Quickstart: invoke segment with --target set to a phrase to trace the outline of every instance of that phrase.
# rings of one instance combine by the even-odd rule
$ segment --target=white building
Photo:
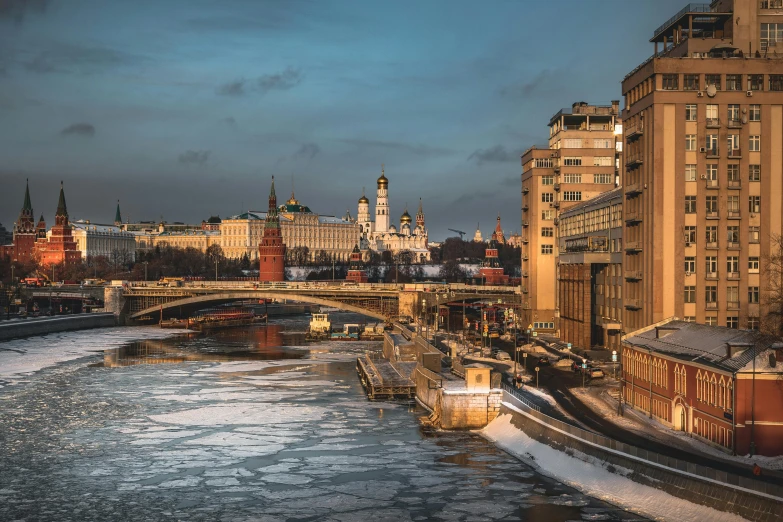
[[[385,176],[385,171],[382,166],[382,173],[377,182],[377,187],[375,211],[375,221],[370,220],[369,201],[364,192],[358,203],[358,210],[357,221],[361,230],[361,249],[365,251],[370,250],[378,252],[389,251],[393,254],[403,251],[410,251],[416,263],[427,262],[430,258],[428,239],[428,233],[425,227],[425,218],[421,201],[416,215],[415,226],[412,222],[412,218],[406,208],[400,219],[400,226],[399,231],[390,221],[390,215],[388,185],[388,180]]]
[[[94,224],[84,220],[71,222],[72,235],[84,260],[94,257],[103,257],[110,259],[118,255],[122,256],[124,260],[131,262],[135,261],[136,255],[136,238],[134,234],[124,231],[118,226],[110,225]]]

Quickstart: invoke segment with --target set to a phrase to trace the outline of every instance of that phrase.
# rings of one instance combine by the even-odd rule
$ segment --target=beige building
[[[770,251],[770,236],[783,231],[783,4],[773,0],[717,0],[708,7],[691,4],[654,31],[655,55],[630,72],[621,84],[625,100],[624,120],[626,145],[624,167],[624,330],[630,332],[673,316],[702,323],[739,328],[758,328],[766,289],[763,260]]]
[[[220,232],[197,230],[186,230],[176,231],[151,232],[145,231],[131,232],[135,238],[137,250],[149,250],[159,247],[168,246],[174,248],[184,249],[189,248],[194,248],[205,253],[207,249],[214,244],[220,244]]]
[[[82,254],[82,259],[87,260],[94,257],[103,257],[110,259],[120,257],[128,262],[134,262],[136,257],[136,239],[134,234],[123,231],[119,226],[95,224],[85,219],[70,223],[72,231],[72,236]]]
[[[623,223],[622,219],[623,189],[618,187],[561,212],[558,223],[558,259],[559,275],[557,288],[559,304],[559,327],[561,340],[581,348],[600,346],[619,351],[622,326],[622,290],[623,280],[622,263],[623,259],[622,240]]]
[[[557,224],[560,213],[571,207],[615,188],[618,182],[618,158],[622,148],[618,101],[606,106],[590,105],[581,101],[570,108],[559,110],[549,121],[550,136],[547,148],[530,148],[522,155],[522,275],[523,309],[526,314],[526,320],[538,330],[554,331],[558,329],[557,265],[556,260],[558,255]]]

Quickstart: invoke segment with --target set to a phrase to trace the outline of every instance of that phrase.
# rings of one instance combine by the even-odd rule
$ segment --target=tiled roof
[[[677,320],[673,320],[663,324],[659,324],[657,328],[669,331],[665,336],[658,338],[656,327],[651,327],[628,335],[623,342],[631,346],[648,349],[684,360],[716,366],[725,370],[734,371],[741,369],[754,359],[754,354],[759,354],[771,346],[780,339],[752,330],[742,330],[724,327],[712,326]],[[729,357],[730,345],[736,345],[733,356]]]

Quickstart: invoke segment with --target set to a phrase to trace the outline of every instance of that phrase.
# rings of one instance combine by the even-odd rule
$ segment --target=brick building
[[[32,261],[34,248],[36,241],[36,232],[33,207],[32,209],[28,180],[26,187],[23,205],[18,219],[14,224],[12,238],[13,244],[9,247],[5,247],[6,252],[13,261],[22,263]]]
[[[358,283],[364,283],[368,282],[368,276],[364,265],[363,256],[357,244],[351,254],[350,259],[350,264],[346,279]]]
[[[269,198],[268,210],[262,238],[259,247],[259,280],[264,282],[285,281],[285,259],[286,247],[283,241],[280,225],[274,183],[274,178],[273,176]]]
[[[45,228],[45,223],[37,229],[37,236],[34,255],[42,266],[48,266],[62,264],[75,264],[81,262],[82,257],[72,233],[64,193],[62,182],[55,219],[55,224],[47,235]]]
[[[621,389],[625,404],[640,410],[672,429],[685,432],[717,448],[740,455],[753,454],[772,456],[783,454],[783,342],[755,331],[712,326],[677,320],[667,320],[629,334],[622,339],[622,362]]]

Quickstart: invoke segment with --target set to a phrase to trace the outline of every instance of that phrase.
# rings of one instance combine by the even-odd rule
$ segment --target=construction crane
[[[456,233],[460,235],[460,239],[462,240],[467,233],[463,231],[449,228],[448,230]]]

